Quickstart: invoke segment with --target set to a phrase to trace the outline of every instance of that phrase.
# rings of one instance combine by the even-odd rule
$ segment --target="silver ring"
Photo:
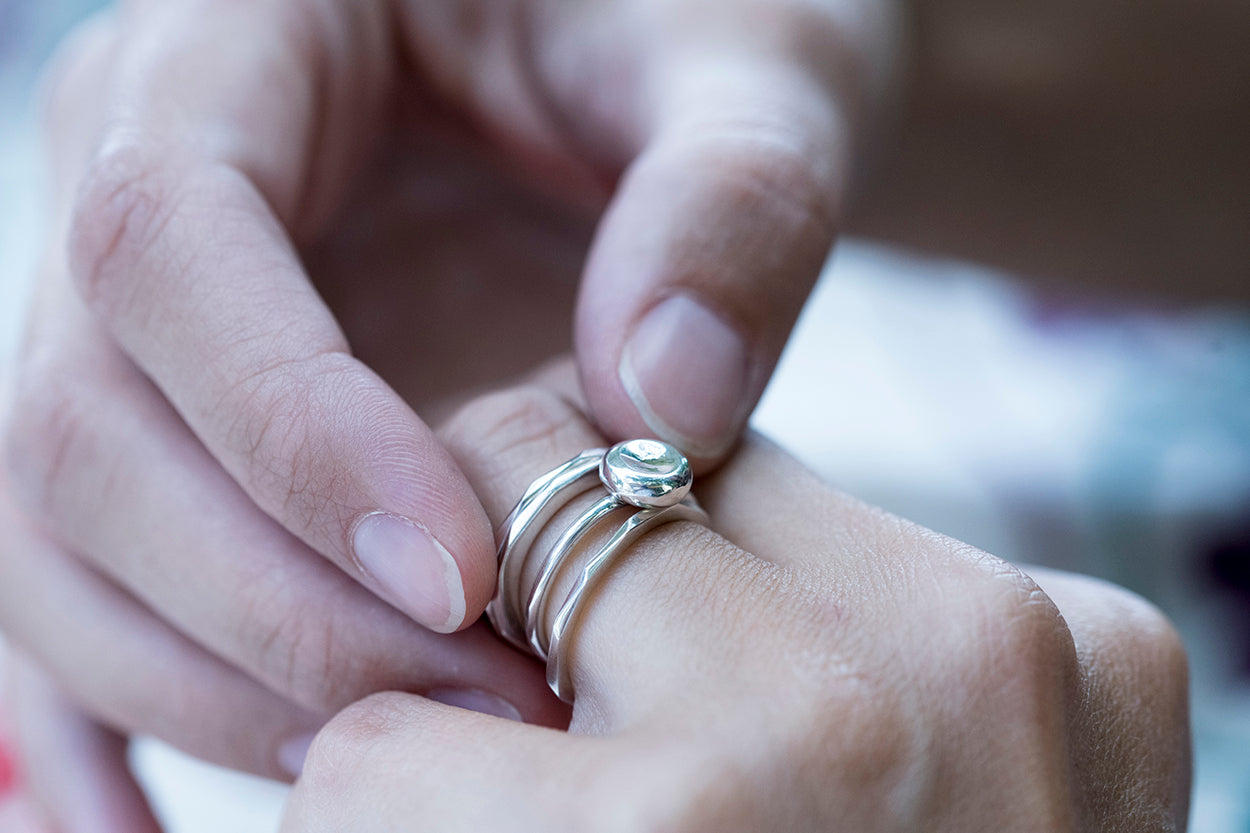
[[[497,538],[499,575],[496,595],[486,609],[493,628],[511,643],[547,662],[547,680],[558,697],[571,703],[574,691],[565,657],[569,634],[578,621],[581,602],[619,554],[651,529],[670,521],[685,520],[706,523],[708,517],[689,494],[692,478],[688,460],[673,446],[656,440],[630,440],[607,449],[589,449],[533,481],[501,527]],[[550,607],[549,594],[569,555],[588,533],[622,510],[634,510],[589,559],[558,609],[549,635],[543,633],[542,624]],[[523,597],[520,586],[530,549],[540,530],[574,497],[594,487],[596,480],[608,493],[582,512],[542,557],[534,583]]]

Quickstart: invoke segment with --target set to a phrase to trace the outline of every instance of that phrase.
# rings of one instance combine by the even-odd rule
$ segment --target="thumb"
[[[312,743],[302,773],[285,807],[281,833],[336,833],[347,830],[436,830],[451,833],[491,830],[528,831],[586,828],[559,821],[586,815],[575,810],[582,798],[568,787],[587,771],[586,754],[566,734],[523,724],[397,692],[377,693],[348,707],[325,726]]]
[[[849,123],[828,85],[811,72],[782,59],[701,56],[662,63],[655,69],[671,80],[659,102],[650,137],[631,165],[601,225],[586,268],[576,317],[576,349],[590,408],[601,428],[612,438],[654,435],[676,444],[695,460],[715,461],[733,445],[767,383],[800,310],[825,261],[837,231],[848,153]]]

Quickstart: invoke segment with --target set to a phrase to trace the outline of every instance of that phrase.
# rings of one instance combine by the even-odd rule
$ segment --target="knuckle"
[[[670,152],[689,158],[694,166],[710,166],[716,174],[727,205],[768,222],[768,234],[784,233],[786,237],[831,240],[838,227],[837,193],[838,185],[832,160],[813,150],[807,130],[784,114],[759,112],[718,115],[715,120],[701,126],[696,136],[672,148]]]
[[[1167,615],[1150,601],[1122,587],[1098,579],[1082,577],[1094,598],[1091,603],[1099,609],[1109,626],[1088,641],[1097,640],[1106,644],[1083,646],[1083,651],[1096,654],[1085,659],[1092,664],[1097,663],[1096,676],[1117,677],[1115,669],[1132,669],[1141,686],[1174,703],[1185,703],[1188,690],[1188,657],[1183,641]],[[1106,674],[1101,666],[1112,666]]]
[[[130,141],[103,151],[88,164],[72,208],[69,236],[67,243],[70,268],[82,296],[89,306],[107,314],[127,305],[136,293],[135,266],[150,254],[163,228],[175,211],[177,201],[171,173],[160,150]]]
[[[783,54],[797,57],[829,87],[838,91],[844,99],[854,98],[856,92],[864,87],[869,75],[883,59],[878,53],[888,49],[892,20],[891,13],[884,8],[865,9],[835,2],[810,3],[805,0],[786,3],[786,14],[774,15],[773,41],[780,45]]]
[[[1126,590],[1096,579],[1084,578],[1086,598],[1080,604],[1088,608],[1080,630],[1083,673],[1083,699],[1073,728],[1083,740],[1076,753],[1086,774],[1086,794],[1097,797],[1086,806],[1092,817],[1105,825],[1112,819],[1130,829],[1172,829],[1183,824],[1192,774],[1187,661],[1182,642],[1166,616],[1152,604]]]
[[[332,604],[310,609],[285,606],[275,618],[272,612],[280,607],[272,599],[259,596],[239,620],[240,638],[255,657],[260,675],[293,700],[306,708],[324,712],[339,709],[358,690],[361,676],[357,661],[332,612],[335,608]]]
[[[349,706],[334,717],[316,736],[307,754],[301,779],[315,793],[335,794],[352,792],[352,784],[368,776],[370,768],[385,760],[385,753],[396,733],[408,724],[403,706],[411,696],[390,692],[369,696]]]
[[[1147,647],[1148,667],[1154,671],[1149,676],[1159,681],[1170,693],[1174,701],[1183,702],[1187,699],[1189,670],[1187,653],[1184,643],[1174,625],[1161,610],[1143,599],[1125,591],[1118,591],[1132,602],[1122,604],[1125,609],[1123,621],[1127,622],[1131,631],[1137,634]]]
[[[963,613],[964,623],[973,632],[979,659],[988,680],[1021,679],[1029,681],[1041,693],[1044,688],[1048,695],[1057,670],[1069,680],[1077,674],[1077,655],[1071,631],[1055,603],[1030,576],[1016,565],[969,547],[964,550],[974,570],[974,578],[959,590],[965,597]]]
[[[522,386],[483,396],[462,407],[451,419],[444,430],[450,447],[479,449],[474,455],[484,459],[497,458],[502,460],[553,459],[565,457],[569,448],[582,446],[590,430],[586,419],[576,407],[550,390],[536,386]]]
[[[63,374],[47,374],[30,367],[23,367],[17,378],[10,410],[4,425],[4,463],[14,495],[26,509],[46,516],[52,514],[64,495],[73,488],[78,469],[104,454],[91,414],[93,410],[82,386],[74,384],[73,377]]]

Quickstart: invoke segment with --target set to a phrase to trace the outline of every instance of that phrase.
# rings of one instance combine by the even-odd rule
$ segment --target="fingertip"
[[[470,627],[483,616],[487,605],[495,593],[497,581],[497,560],[495,548],[494,531],[479,498],[466,483],[466,487],[470,500],[465,510],[455,519],[460,526],[455,539],[436,538],[447,541],[444,580],[451,602],[442,625],[432,629],[444,633],[460,632]]]
[[[702,467],[722,459],[738,439],[769,378],[809,292],[826,261],[839,226],[848,152],[848,125],[832,92],[806,69],[769,59],[741,64],[711,59],[715,64],[688,63],[668,87],[651,134],[630,165],[601,224],[586,268],[577,313],[577,352],[591,410],[602,429],[614,439],[650,434],[675,444]]]
[[[373,512],[359,519],[351,533],[353,555],[360,570],[377,584],[389,601],[428,629],[441,633],[450,633],[460,629],[466,621],[467,603],[462,567],[438,538],[424,525],[411,519],[383,512]]]
[[[740,433],[752,403],[749,387],[752,359],[745,337],[693,293],[679,292],[659,302],[646,313],[624,345],[618,369],[619,382],[642,420],[653,435],[673,443],[690,457],[705,459],[720,459]]]

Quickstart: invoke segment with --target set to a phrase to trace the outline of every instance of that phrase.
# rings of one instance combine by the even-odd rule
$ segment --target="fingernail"
[[[743,339],[733,328],[689,295],[680,294],[668,298],[652,309],[641,321],[623,352],[620,370],[622,384],[649,427],[659,435],[693,456],[707,457],[718,456],[734,441],[746,406],[749,355]]]
[[[429,691],[426,696],[429,700],[475,712],[521,722],[522,716],[519,710],[509,702],[492,693],[477,689],[465,689],[445,688]]]
[[[366,516],[357,524],[352,537],[354,555],[361,569],[375,579],[395,604],[425,626],[438,632],[451,633],[462,624],[466,610],[466,600],[459,568],[449,552],[421,525],[397,516],[378,512]]]
[[[279,746],[277,754],[279,764],[292,778],[297,778],[301,775],[308,752],[315,736],[314,731],[306,734],[297,736],[285,742]]]

